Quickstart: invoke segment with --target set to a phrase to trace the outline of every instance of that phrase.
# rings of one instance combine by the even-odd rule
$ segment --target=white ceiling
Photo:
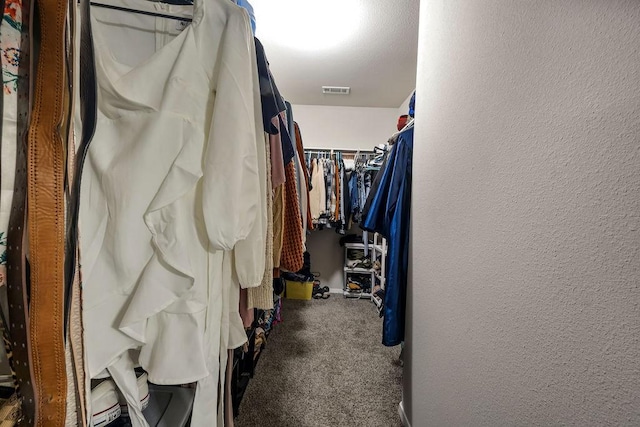
[[[283,96],[294,104],[379,107],[399,107],[415,87],[418,30],[419,0],[250,0],[256,12],[257,35],[265,47],[273,75]],[[305,47],[291,47],[295,42],[314,35],[314,31],[320,32],[320,41],[333,40],[335,46],[321,47],[311,41],[303,43]],[[347,96],[321,94],[321,86],[351,86],[351,94]],[[344,28],[348,30],[341,41],[339,35]]]

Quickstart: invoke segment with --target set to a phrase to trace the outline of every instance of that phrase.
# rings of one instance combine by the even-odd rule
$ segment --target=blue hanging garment
[[[248,11],[250,17],[253,34],[255,35],[256,31],[256,21],[253,7],[252,6],[248,0],[236,0],[235,3],[244,8]]]
[[[380,171],[382,175],[376,192],[371,192],[369,210],[361,225],[363,229],[383,235],[388,240],[388,261],[384,308],[383,335],[382,343],[386,346],[392,346],[399,345],[404,340],[405,324],[406,294],[408,271],[410,210],[411,204],[412,160],[413,141],[414,131],[410,128],[399,135],[398,139],[387,160],[384,170]]]
[[[409,104],[409,110],[408,115],[412,117],[415,117],[415,109],[416,95],[416,91],[414,91]]]

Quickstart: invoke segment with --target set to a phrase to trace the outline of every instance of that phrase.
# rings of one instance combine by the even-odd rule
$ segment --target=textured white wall
[[[410,101],[413,94],[413,91],[412,91],[398,109],[398,116],[408,114]]]
[[[360,149],[371,149],[376,145],[386,142],[389,137],[395,130],[398,116],[396,108],[345,107],[335,106],[303,105],[293,105],[294,118],[299,123],[305,147],[347,148]]]
[[[343,272],[344,260],[344,250],[339,244],[339,240],[342,236],[337,234],[334,229],[326,229],[321,231],[314,231],[307,237],[307,249],[311,255],[312,271],[320,273],[321,286],[327,286],[331,289],[338,290],[342,290],[344,278]],[[359,228],[356,225],[350,232],[359,233]]]
[[[411,303],[408,366],[404,402],[413,426],[640,425],[640,1],[598,1],[422,0],[412,227]]]

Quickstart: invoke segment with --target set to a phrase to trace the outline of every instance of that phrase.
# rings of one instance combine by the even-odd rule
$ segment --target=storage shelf
[[[369,274],[373,272],[374,271],[372,268],[370,269],[361,268],[357,267],[344,267],[344,271],[346,272],[359,273],[364,273]]]
[[[360,299],[365,298],[371,298],[372,293],[368,292],[362,292],[356,291],[350,292],[345,290],[344,292],[343,290],[343,295],[348,298]]]
[[[364,243],[345,243],[344,246],[349,249],[364,249],[365,247]]]
[[[377,233],[371,233],[367,243],[361,242],[353,242],[345,243],[345,256],[343,270],[344,279],[343,294],[345,298],[358,299],[366,299],[374,302],[380,314],[383,303],[381,299],[372,294],[373,287],[379,282],[382,289],[384,289],[386,280],[385,277],[386,258],[388,250],[387,243],[381,235]],[[365,291],[350,291],[347,287],[349,274],[359,274],[369,276],[368,281],[370,280],[371,288],[367,287]],[[379,269],[359,267],[348,267],[347,263],[352,262],[355,258],[354,252],[362,250],[366,253],[363,259],[367,259],[373,264],[379,260],[380,265]],[[359,257],[363,256],[358,254]]]

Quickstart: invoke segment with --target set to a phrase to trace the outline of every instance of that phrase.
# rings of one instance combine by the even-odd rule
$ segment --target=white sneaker
[[[140,397],[141,404],[142,410],[146,409],[149,403],[150,397],[148,382],[148,374],[144,371],[137,379],[138,392]],[[123,415],[128,416],[128,407],[126,401],[124,397],[121,393],[118,393],[118,398],[120,407]]]
[[[121,408],[118,401],[118,396],[115,385],[111,380],[105,380],[91,390],[92,414],[92,418],[90,426],[95,427],[101,427],[106,426],[121,417]]]

